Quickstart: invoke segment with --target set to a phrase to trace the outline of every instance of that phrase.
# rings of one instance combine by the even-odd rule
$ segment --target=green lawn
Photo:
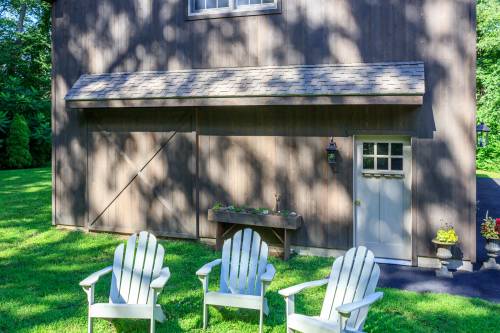
[[[77,283],[90,273],[111,264],[114,247],[123,240],[119,236],[58,230],[51,226],[51,178],[49,169],[0,171],[0,332],[84,332],[86,328],[86,297]],[[480,300],[446,295],[424,294],[388,289],[384,289],[385,298],[371,309],[365,328],[369,332],[493,332],[500,328],[500,306]],[[166,251],[165,264],[171,268],[172,276],[159,300],[168,318],[166,322],[157,326],[157,332],[200,331],[202,298],[201,285],[193,272],[203,264],[219,256],[207,247],[193,242],[175,241],[163,241]],[[296,283],[325,277],[329,271],[332,259],[308,257],[296,257],[287,263],[273,259],[278,272],[267,295],[270,303],[271,315],[265,320],[266,332],[284,332],[284,303],[276,290]],[[211,308],[209,332],[258,332],[258,313],[253,311]],[[112,321],[96,320],[95,332],[145,332],[148,326],[147,321]],[[298,310],[310,314],[318,313],[324,288],[306,293],[297,299]],[[105,301],[109,279],[98,283],[97,296]]]
[[[482,178],[493,178],[500,179],[500,171],[490,171],[480,170],[476,170],[476,173],[477,177]]]

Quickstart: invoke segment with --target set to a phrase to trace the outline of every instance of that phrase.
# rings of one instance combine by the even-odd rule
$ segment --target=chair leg
[[[269,314],[269,309],[267,300],[265,297],[263,304],[263,310],[265,315],[268,316]]]
[[[294,299],[294,295],[288,296],[290,297],[285,298],[286,306],[286,321],[287,333],[294,333],[294,330],[289,327],[288,322],[288,316],[289,316],[295,312],[295,306]]]
[[[93,333],[93,318],[89,316],[88,317],[88,333]]]
[[[150,327],[150,333],[155,333],[155,320],[154,315],[152,319],[151,318]]]
[[[208,320],[208,307],[204,302],[203,307],[203,329],[205,329],[207,328]]]
[[[262,333],[263,331],[263,326],[264,312],[263,305],[260,310],[259,327],[259,333]]]

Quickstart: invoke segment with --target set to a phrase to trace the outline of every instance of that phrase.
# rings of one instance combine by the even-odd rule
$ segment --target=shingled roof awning
[[[203,106],[274,105],[337,105],[341,104],[368,105],[374,104],[383,105],[421,105],[425,90],[424,77],[424,66],[422,62],[396,62],[390,63],[285,66],[203,69],[156,72],[143,72],[82,75],[68,93],[65,98],[71,108],[138,107]]]

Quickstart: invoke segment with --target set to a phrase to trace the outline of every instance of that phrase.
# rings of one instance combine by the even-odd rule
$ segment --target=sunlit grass
[[[491,178],[500,179],[500,171],[492,171],[480,170],[476,170],[476,173],[477,177],[482,178]]]
[[[49,168],[36,170],[0,171],[0,332],[84,332],[86,328],[86,298],[77,283],[92,272],[111,264],[114,247],[123,241],[123,237],[105,234],[88,234],[76,231],[59,230],[51,226],[51,178]],[[500,326],[500,306],[482,300],[439,294],[422,294],[384,288],[385,298],[371,309],[365,328],[369,332],[496,332]],[[202,296],[200,283],[194,273],[201,265],[220,255],[200,243],[181,241],[162,241],[167,253],[165,263],[172,270],[172,277],[159,300],[167,316],[167,322],[157,325],[157,332],[200,332]],[[287,263],[272,258],[278,271],[267,295],[272,312],[265,322],[266,332],[285,332],[284,301],[276,292],[282,288],[305,281],[323,278],[328,274],[333,259],[310,257],[296,257]],[[258,332],[258,314],[254,311],[210,308],[209,332]],[[149,325],[146,321],[121,320],[110,322],[97,319],[94,332],[146,332]],[[305,293],[297,298],[297,310],[307,314],[318,314],[325,289],[319,288]],[[97,300],[106,302],[109,283],[109,277],[97,285]],[[214,272],[211,286],[216,287],[218,275]]]

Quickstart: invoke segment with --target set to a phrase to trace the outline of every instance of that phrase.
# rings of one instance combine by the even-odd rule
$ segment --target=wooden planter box
[[[218,223],[217,228],[216,246],[219,251],[221,249],[225,237],[235,225],[241,225],[265,227],[270,228],[277,238],[282,242],[284,249],[284,259],[288,260],[290,253],[290,232],[296,230],[302,226],[303,219],[300,215],[288,216],[284,216],[268,214],[267,215],[244,213],[246,212],[235,212],[224,210],[218,210],[208,209],[208,221]],[[274,230],[279,229],[283,230],[282,235]],[[225,225],[231,225],[227,229]]]

